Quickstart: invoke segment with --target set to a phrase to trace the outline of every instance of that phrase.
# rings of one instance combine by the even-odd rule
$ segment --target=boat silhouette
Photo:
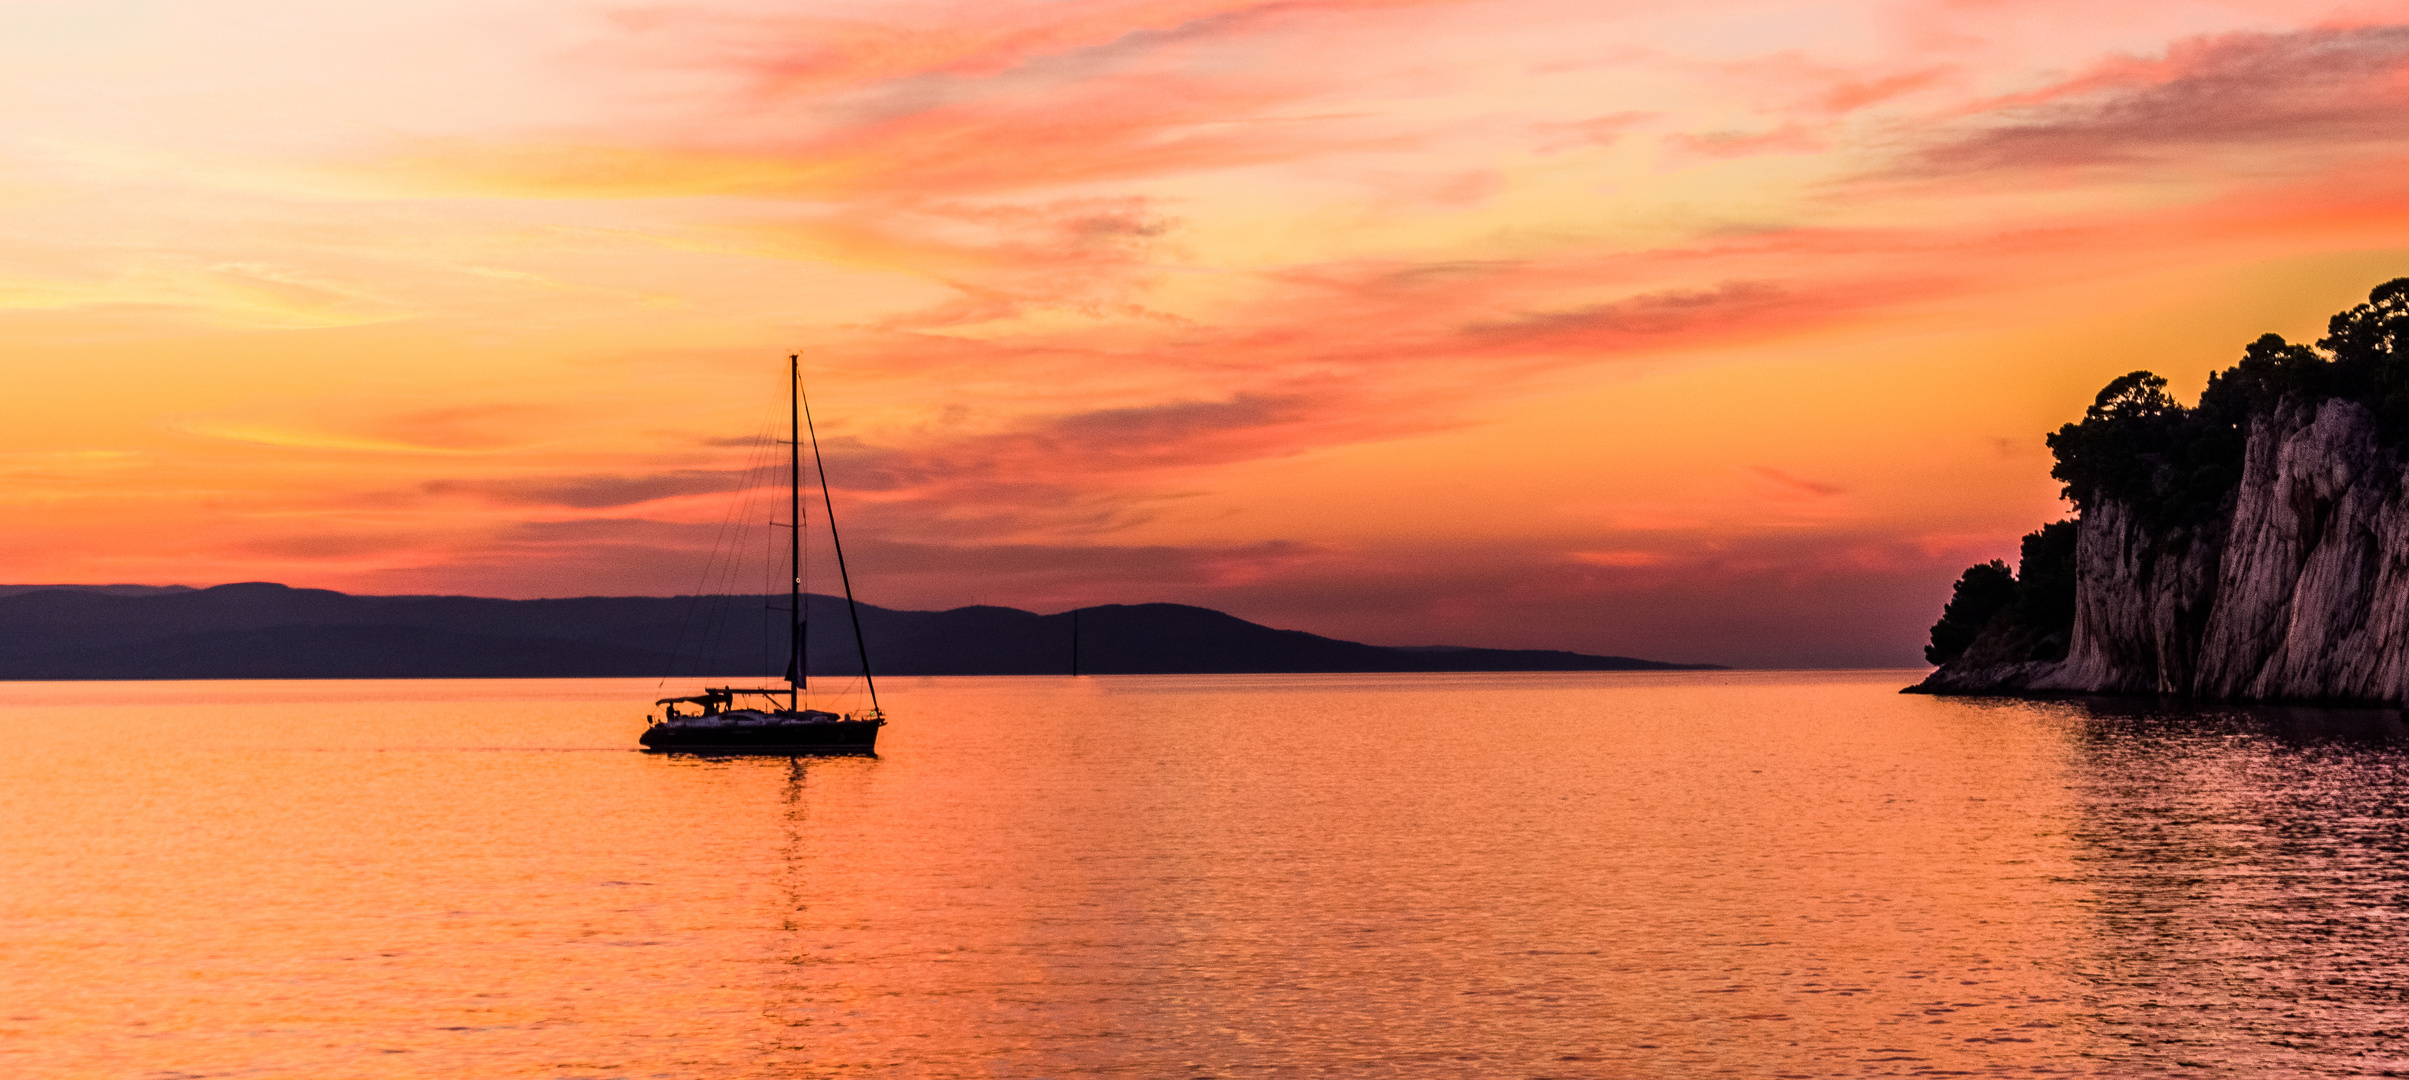
[[[790,357],[789,519],[789,595],[785,687],[705,687],[700,694],[659,699],[653,704],[664,708],[638,739],[647,751],[716,754],[773,754],[874,753],[878,732],[887,722],[878,704],[865,641],[838,534],[826,472],[801,386],[798,354]],[[807,628],[802,590],[803,485],[801,451],[807,436],[809,443],[869,702],[869,709],[851,714],[808,708],[803,703],[808,676],[804,657]],[[680,705],[696,706],[693,712],[680,712]]]

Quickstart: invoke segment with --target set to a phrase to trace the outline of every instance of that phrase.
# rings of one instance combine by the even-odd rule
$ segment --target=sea
[[[0,683],[0,1077],[60,1079],[1402,1077],[1555,1078],[2010,1076],[2336,1077],[2409,1075],[2409,741],[2398,710],[2196,709],[2138,701],[1953,699],[1898,694],[1920,671],[903,678],[879,686],[890,721],[875,757],[710,759],[636,752],[650,702],[693,687],[635,680]]]

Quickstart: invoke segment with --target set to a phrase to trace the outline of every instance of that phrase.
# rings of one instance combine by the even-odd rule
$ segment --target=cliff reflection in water
[[[880,758],[714,760],[633,752],[649,681],[0,685],[0,879],[0,1075],[31,1080],[187,1074],[365,1078],[464,1076],[988,1077],[1357,1075],[1498,1077],[2363,1075],[2407,1068],[2403,731],[2398,715],[1898,696],[1892,672],[903,679]]]
[[[2342,1075],[2409,1066],[2409,819],[2409,735],[2399,711],[2255,707],[2198,709],[2103,699],[2080,704],[2078,861],[2097,896],[2091,952],[2073,965],[2110,1055],[2155,1065],[2227,1065],[2276,1071],[2318,1061]]]

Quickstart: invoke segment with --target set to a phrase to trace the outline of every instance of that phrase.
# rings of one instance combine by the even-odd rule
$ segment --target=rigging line
[[[669,668],[656,685],[665,685],[668,678],[676,676],[681,662],[685,657],[689,630],[693,628],[698,610],[706,611],[705,628],[715,619],[716,610],[703,607],[709,599],[710,584],[722,552],[728,549],[728,535],[731,524],[740,520],[749,495],[759,487],[757,475],[769,458],[770,445],[766,419],[752,443],[751,456],[747,460],[742,482],[733,497],[715,531],[714,542],[698,574],[695,593],[688,598],[673,645]],[[697,651],[693,661],[699,671],[710,635],[707,630],[701,636],[705,641],[696,641]]]
[[[797,532],[802,538],[800,564],[796,575],[799,579],[800,595],[796,603],[807,628],[809,624],[809,614],[813,603],[814,565],[815,539],[808,531],[798,528]],[[802,663],[809,665],[808,647],[800,650]],[[823,622],[823,627],[831,624]],[[829,617],[823,613],[824,619]],[[808,672],[807,666],[803,669]]]
[[[825,471],[825,463],[816,436],[816,427],[812,426],[807,394],[801,394],[798,384],[798,392],[807,431],[810,435],[815,467],[818,473],[826,517],[829,525],[832,548],[843,585],[861,667],[861,676],[868,691],[873,716],[880,712],[857,607],[852,591],[833,510],[833,504]]]
[[[763,431],[739,508],[734,515],[733,533],[726,551],[727,561],[720,565],[711,603],[716,614],[709,626],[712,642],[710,654],[722,666],[717,673],[731,676],[746,666],[734,653],[741,651],[741,641],[731,640],[746,613],[738,595],[748,568],[744,564],[749,552],[749,543],[765,499],[775,453],[775,438],[767,429],[769,421],[765,418]],[[765,543],[774,540],[774,531],[763,529]]]
[[[706,566],[706,579],[702,584],[701,609],[706,616],[700,629],[694,675],[700,676],[721,642],[720,628],[726,613],[725,593],[728,573],[744,544],[745,531],[742,522],[749,520],[753,492],[756,488],[748,471],[748,482],[729,511]]]
[[[673,640],[673,648],[669,668],[657,685],[665,685],[668,678],[677,676],[685,654],[689,628],[693,628],[695,616],[708,592],[713,567],[729,524],[735,517],[736,507],[731,505],[726,508],[715,532],[713,545],[699,571],[694,592],[688,596],[677,633]],[[740,487],[733,502],[740,502],[744,488]],[[748,460],[746,473],[748,480],[754,464]]]
[[[745,570],[742,564],[749,542],[763,485],[757,483],[749,486],[726,550],[726,559],[721,562],[709,610],[714,614],[707,625],[709,641],[706,651],[712,663],[727,662],[731,644],[726,636],[734,632],[741,616],[736,594]],[[731,668],[724,668],[716,673],[723,676],[735,673]]]
[[[762,621],[760,638],[761,658],[759,670],[764,681],[780,678],[782,665],[773,660],[774,643],[779,638],[776,614],[779,609],[774,599],[779,586],[776,557],[777,523],[773,514],[770,527],[763,530],[763,552],[759,585],[759,598],[762,609]],[[790,625],[794,615],[789,613],[785,616]],[[764,423],[775,423],[773,417]],[[793,651],[789,644],[784,651]]]

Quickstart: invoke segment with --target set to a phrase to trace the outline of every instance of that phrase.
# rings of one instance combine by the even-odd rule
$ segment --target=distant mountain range
[[[0,679],[114,679],[699,676],[774,677],[783,671],[783,596],[619,597],[519,600],[448,596],[358,596],[264,582],[209,587],[0,585]],[[862,605],[862,633],[876,674],[1066,674],[1075,662],[1083,674],[1479,671],[1611,671],[1716,669],[1719,665],[1679,664],[1550,650],[1374,646],[1264,627],[1207,608],[1161,603],[1090,607],[1048,616],[988,605],[925,613]],[[858,674],[857,649],[841,598],[809,595],[809,669],[814,676]]]

